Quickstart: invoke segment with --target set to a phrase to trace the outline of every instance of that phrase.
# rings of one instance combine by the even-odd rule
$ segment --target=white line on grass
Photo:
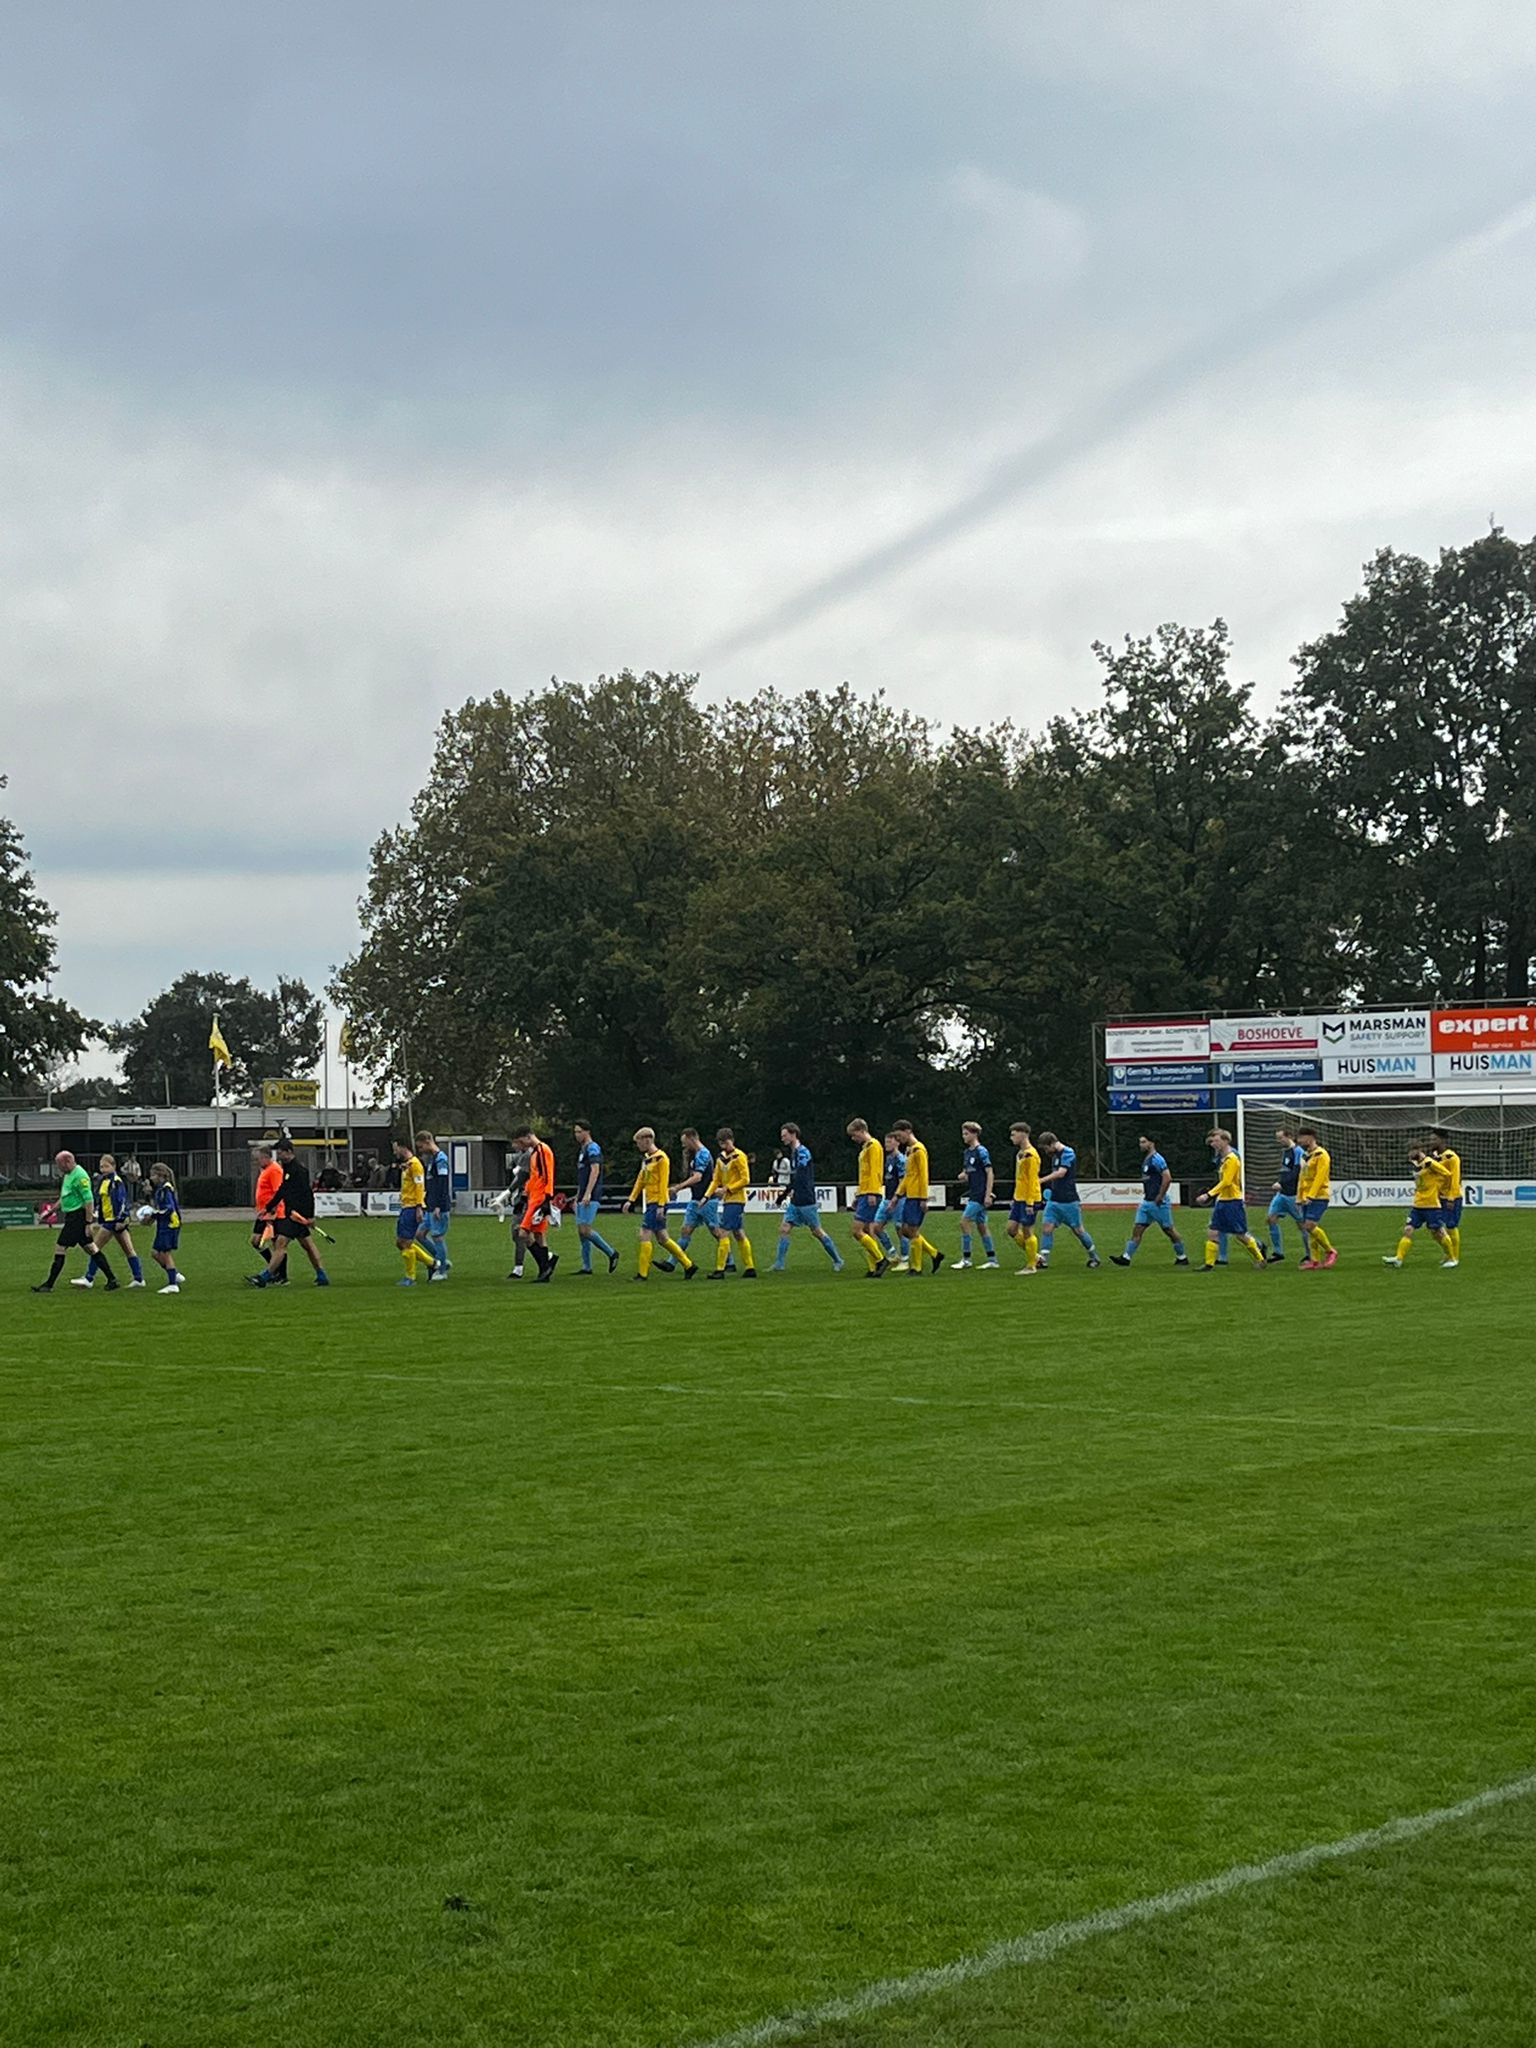
[[[538,1379],[506,1374],[465,1374],[327,1366],[283,1366],[154,1360],[148,1369],[168,1373],[298,1378],[318,1385],[327,1381],[373,1381],[412,1387],[456,1386],[528,1394],[551,1392],[782,1403],[801,1401],[925,1407],[942,1412],[980,1410],[1092,1416],[1134,1425],[1323,1429],[1343,1438],[1349,1430],[1372,1430],[1399,1435],[1492,1436],[1530,1437],[1532,1429],[1518,1425],[1448,1422],[1408,1423],[1340,1413],[1326,1416],[1186,1410],[1139,1410],[1106,1403],[1044,1400],[1004,1395],[916,1395],[858,1389],[737,1387],[669,1382],[606,1382],[568,1378]]]
[[[1006,1940],[952,1962],[877,1981],[841,1998],[761,2020],[698,2044],[698,2048],[780,2048],[823,2026],[856,2021],[890,2007],[907,2004],[998,1973],[1052,1959],[1059,1951],[1090,1939],[1175,1914],[1247,1888],[1296,1875],[1323,1864],[1416,1839],[1435,1830],[1536,1794],[1535,1772],[1444,1807],[1387,1821],[1377,1827],[1281,1854],[1260,1863],[1235,1865],[1212,1877]]]

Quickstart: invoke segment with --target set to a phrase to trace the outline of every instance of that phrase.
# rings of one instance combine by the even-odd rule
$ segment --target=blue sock
[[[592,1268],[592,1243],[589,1237],[584,1236],[580,1239],[582,1270],[589,1273]]]
[[[1281,1228],[1278,1219],[1270,1218],[1268,1227],[1271,1249],[1276,1252],[1281,1252],[1283,1248]]]
[[[139,1256],[131,1256],[128,1261],[133,1281],[142,1282],[143,1276],[142,1264]]]
[[[779,1239],[776,1253],[774,1270],[782,1272],[785,1268],[789,1244],[789,1240],[786,1236]]]
[[[888,1258],[894,1257],[894,1245],[889,1231],[886,1227],[882,1227],[874,1233],[883,1251]]]
[[[587,1243],[606,1258],[612,1258],[614,1249],[599,1234],[593,1232]]]
[[[170,1284],[176,1285],[180,1285],[180,1276],[178,1270],[173,1263],[168,1272],[168,1279]]]
[[[835,1245],[830,1238],[824,1236],[821,1241],[823,1248],[836,1268],[841,1269],[843,1261]]]
[[[986,1256],[989,1260],[995,1258],[995,1248],[994,1241],[990,1233],[984,1231],[982,1241]]]
[[[971,1233],[967,1230],[962,1230],[961,1237],[962,1257],[967,1260],[971,1258],[972,1242]]]
[[[1085,1233],[1081,1240],[1087,1253],[1090,1258],[1096,1256],[1096,1248],[1093,1239]]]
[[[1128,1239],[1125,1245],[1123,1255],[1128,1261],[1134,1258],[1139,1245],[1135,1239]]]
[[[85,1277],[89,1280],[93,1280],[99,1268],[99,1260],[93,1251],[89,1256]]]

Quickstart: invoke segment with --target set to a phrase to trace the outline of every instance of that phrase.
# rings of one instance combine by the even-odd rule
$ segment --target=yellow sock
[[[1214,1267],[1217,1261],[1217,1247],[1214,1241],[1207,1238],[1204,1250],[1204,1265],[1208,1268]]]
[[[1239,1240],[1257,1264],[1261,1265],[1265,1263],[1264,1253],[1256,1240],[1251,1235]]]
[[[1396,1255],[1399,1261],[1405,1260],[1411,1251],[1413,1240],[1412,1234],[1406,1234],[1399,1240],[1396,1251]]]
[[[721,1273],[725,1268],[730,1257],[731,1245],[731,1240],[727,1237],[722,1237],[717,1243],[715,1270]]]
[[[919,1239],[927,1256],[931,1259],[938,1259],[938,1247],[932,1242],[923,1237]]]
[[[407,1280],[414,1280],[414,1270],[416,1253],[414,1245],[408,1244],[400,1247],[401,1256]]]
[[[737,1241],[742,1255],[744,1271],[755,1271],[755,1259],[752,1246],[748,1237],[743,1233]]]
[[[1032,1228],[1023,1239],[1023,1247],[1027,1264],[1033,1266],[1038,1263],[1039,1249],[1039,1240],[1037,1234]]]
[[[1313,1226],[1311,1236],[1312,1256],[1316,1258],[1327,1253],[1333,1249],[1330,1240],[1324,1231],[1318,1226]]]
[[[908,1241],[907,1248],[907,1254],[911,1269],[915,1272],[920,1272],[922,1268],[922,1253],[924,1242],[923,1237],[919,1236]]]
[[[1447,1233],[1451,1248],[1451,1256],[1459,1262],[1461,1255],[1461,1232],[1458,1225]]]
[[[641,1278],[649,1277],[654,1253],[654,1245],[650,1239],[643,1239],[639,1245],[637,1256],[637,1270]]]
[[[666,1235],[660,1240],[668,1253],[686,1270],[692,1270],[693,1263],[687,1252],[677,1241]]]
[[[409,1253],[412,1263],[422,1265],[428,1274],[435,1269],[435,1260],[430,1252],[421,1244],[413,1242],[409,1248]]]
[[[884,1256],[877,1241],[870,1235],[862,1231],[855,1233],[856,1239],[864,1253],[870,1270],[874,1270]]]

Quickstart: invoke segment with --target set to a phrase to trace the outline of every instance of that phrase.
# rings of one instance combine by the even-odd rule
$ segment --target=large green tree
[[[263,1079],[306,1074],[318,1064],[324,1051],[322,1005],[301,980],[282,977],[272,991],[257,989],[248,978],[190,971],[179,976],[136,1017],[112,1027],[108,1041],[123,1063],[122,1099],[143,1103],[205,1104],[213,1101],[213,1074],[208,1042],[212,1020],[217,1016],[234,1064],[221,1079],[221,1093],[253,1097]]]
[[[0,1093],[22,1095],[37,1089],[44,1074],[80,1050],[93,1028],[81,1014],[48,992],[55,965],[55,915],[39,894],[20,833],[9,819],[0,818]]]
[[[1337,819],[1348,889],[1347,930],[1361,996],[1389,1000],[1430,990],[1473,1000],[1529,996],[1536,943],[1536,542],[1520,544],[1496,529],[1465,547],[1443,551],[1435,563],[1385,549],[1366,567],[1364,588],[1347,603],[1338,627],[1300,650],[1293,707],[1325,810]]]

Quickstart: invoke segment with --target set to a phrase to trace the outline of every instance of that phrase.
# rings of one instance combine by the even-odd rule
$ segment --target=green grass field
[[[1339,1269],[1178,1274],[1152,1243],[1134,1270],[1088,1272],[1067,1243],[1050,1278],[839,1279],[802,1237],[786,1277],[720,1285],[573,1279],[575,1232],[553,1287],[507,1286],[505,1237],[489,1219],[457,1222],[451,1283],[402,1294],[387,1223],[337,1223],[332,1291],[248,1292],[242,1228],[187,1230],[188,1293],[30,1296],[51,1244],[41,1232],[0,1232],[6,1468],[1,2041],[130,2048],[350,2048],[443,2043],[475,2048],[679,2048],[1072,1918],[1457,1800],[1536,1769],[1532,1218],[1471,1213],[1459,1273],[1423,1246],[1405,1272],[1383,1270],[1395,1216],[1339,1216]],[[1536,1800],[1519,1800],[1424,1836],[1098,1938],[1028,1967],[781,2038],[825,2048],[1327,2043],[1527,2048],[1536,2032]],[[1119,1246],[1121,1219],[1093,1219],[1104,1250]]]

